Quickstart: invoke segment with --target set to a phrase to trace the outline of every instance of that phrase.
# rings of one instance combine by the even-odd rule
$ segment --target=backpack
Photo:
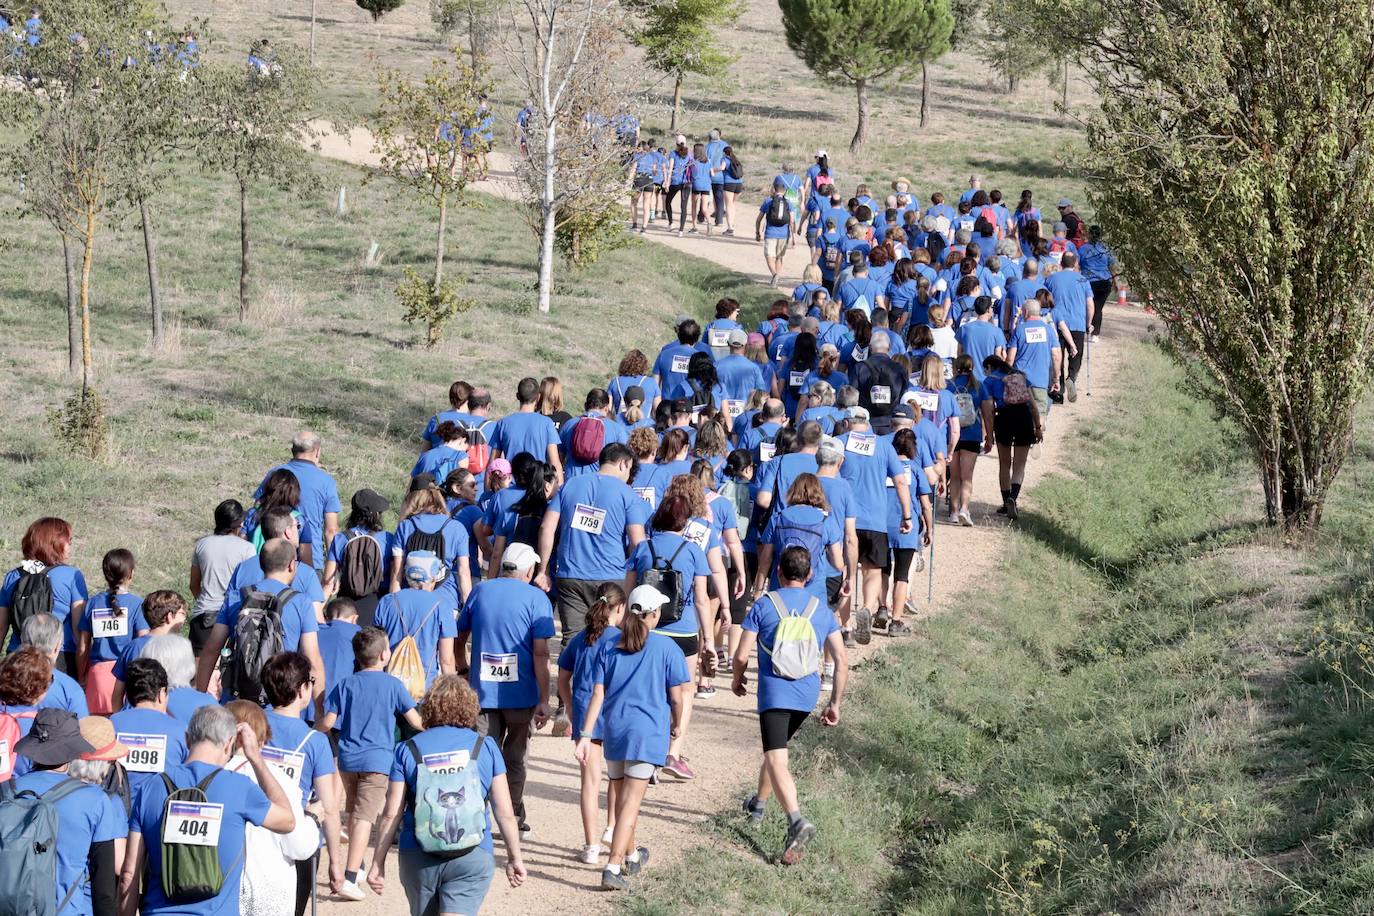
[[[570,452],[575,460],[588,464],[598,461],[601,452],[605,444],[605,421],[599,417],[584,415],[575,424],[570,444]]]
[[[1028,381],[1023,372],[1014,371],[1005,376],[1003,383],[1003,401],[1005,405],[1026,405],[1031,403],[1033,399]]]
[[[405,546],[405,554],[417,551],[428,551],[433,553],[443,561],[447,556],[443,532],[443,527],[447,520],[440,523],[440,527],[434,531],[426,531],[421,528],[417,519],[414,530],[408,536]],[[441,565],[441,574],[438,581],[443,581],[447,574],[447,562]]]
[[[121,766],[111,766],[102,780],[100,787],[107,795],[120,801],[126,817],[132,812],[132,790],[127,771]]]
[[[19,576],[13,588],[10,604],[10,620],[16,634],[20,632],[28,619],[39,614],[51,613],[53,608],[53,598],[52,585],[48,576],[49,568],[35,561],[25,561],[18,569]]]
[[[740,182],[744,177],[744,165],[736,159],[732,160],[726,159],[726,177],[735,182]]]
[[[440,601],[436,601],[417,626],[397,643],[385,670],[399,679],[406,687],[412,698],[418,701],[423,698],[428,683],[423,659],[414,634],[421,631],[439,606]]]
[[[344,550],[341,565],[340,590],[345,597],[355,599],[377,595],[383,580],[383,562],[381,550],[375,538],[365,533],[349,531],[344,533],[347,540]]]
[[[15,746],[23,735],[18,720],[22,718],[33,719],[36,715],[35,711],[16,713],[0,713],[0,784],[6,783],[12,778],[16,760]]]
[[[751,517],[754,500],[750,497],[748,484],[733,478],[725,478],[718,487],[718,492],[721,497],[729,500],[735,509],[739,531],[739,536],[741,540],[747,539],[752,528]]]
[[[798,546],[807,549],[811,562],[811,569],[807,581],[813,580],[825,557],[824,515],[819,523],[811,524],[803,524],[793,520],[784,515],[779,515],[775,530],[775,537],[779,545],[775,555],[780,558],[782,551],[790,547]]]
[[[699,382],[693,379],[687,379],[691,391],[690,392],[689,402],[694,411],[699,408],[706,407],[713,407],[714,403],[712,395],[710,391],[702,387]]]
[[[683,612],[685,586],[682,573],[672,566],[676,558],[689,542],[684,538],[682,542],[666,561],[660,560],[651,537],[647,540],[651,561],[651,567],[640,575],[639,584],[651,585],[669,599],[660,616],[659,627],[666,627],[681,619]]]
[[[460,769],[447,763],[448,755],[429,755],[436,765],[432,770],[426,763],[413,739],[407,741],[406,745],[416,764],[415,788],[413,792],[415,837],[420,848],[429,855],[447,859],[459,858],[481,845],[486,827],[486,799],[482,790],[479,760],[484,738],[478,737],[465,766]]]
[[[991,206],[986,206],[981,208],[978,214],[979,219],[986,220],[995,237],[1000,239],[1002,235],[1001,225],[996,210]]]
[[[207,801],[206,790],[223,769],[218,767],[193,787],[179,788],[168,775],[162,774],[161,778],[168,794],[163,804],[161,847],[162,862],[161,879],[164,896],[172,903],[187,904],[207,900],[217,895],[223,887],[225,875],[220,863],[218,849],[218,825],[199,815],[201,810],[222,808]],[[244,855],[241,847],[238,859],[230,865],[228,872],[232,873]]]
[[[87,884],[88,876],[85,871],[71,886],[59,905],[54,891],[58,884],[58,841],[59,819],[57,804],[87,784],[68,776],[42,794],[29,789],[16,792],[8,785],[0,805],[0,916],[54,916],[67,906],[76,892]]]
[[[825,263],[828,269],[832,271],[839,269],[842,253],[838,244],[828,244],[825,251]]]
[[[777,591],[769,591],[767,596],[774,606],[780,618],[771,650],[759,641],[759,648],[772,659],[773,674],[788,680],[797,680],[819,673],[821,653],[815,629],[811,619],[820,604],[818,598],[811,596],[802,613],[795,615],[789,612]]]
[[[967,391],[955,391],[955,400],[958,410],[958,416],[961,428],[966,429],[978,424],[978,412],[972,394]]]
[[[267,661],[284,650],[284,629],[282,618],[284,607],[300,593],[287,587],[275,595],[249,586],[242,591],[243,601],[239,610],[234,630],[225,687],[232,696],[264,704],[266,699],[261,683],[261,672]]]
[[[463,425],[468,435],[467,457],[468,461],[468,470],[475,475],[483,473],[486,469],[491,460],[491,452],[485,431],[486,426],[490,425],[491,421],[478,425]],[[436,478],[441,484],[443,478]]]
[[[771,227],[779,227],[789,225],[790,221],[788,214],[789,206],[785,197],[771,197],[765,214],[766,224]]]

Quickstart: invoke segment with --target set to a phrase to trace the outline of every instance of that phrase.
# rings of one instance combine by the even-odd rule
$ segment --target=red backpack
[[[585,414],[575,425],[570,445],[570,450],[573,458],[581,463],[588,464],[598,461],[605,442],[605,423],[602,418]]]
[[[475,475],[484,473],[491,460],[491,450],[484,430],[485,424],[480,425],[465,426],[468,436],[467,454],[468,470]],[[443,478],[438,480],[442,484]]]
[[[992,206],[985,206],[979,210],[977,217],[985,220],[995,229],[995,237],[999,239],[1003,237],[1003,228],[996,212]]]
[[[22,732],[18,719],[33,719],[36,715],[34,711],[15,713],[0,713],[0,784],[7,782],[12,778],[16,760],[15,747],[22,736]]]

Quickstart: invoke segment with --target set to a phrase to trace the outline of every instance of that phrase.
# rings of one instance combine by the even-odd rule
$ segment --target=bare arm
[[[119,885],[119,916],[135,916],[140,901],[141,876],[144,869],[144,846],[141,832],[129,831]]]
[[[535,677],[538,690],[538,700],[534,716],[536,729],[542,728],[549,716],[547,702],[549,694],[549,648],[547,639],[535,639],[533,643],[533,661]]]
[[[645,533],[643,524],[631,524],[626,526],[626,534],[631,548],[636,546],[645,539]]]
[[[202,589],[202,573],[198,565],[193,562],[190,567],[189,580],[189,589],[193,599],[198,599]]]
[[[538,539],[539,543],[538,548],[540,563],[540,571],[534,580],[534,584],[545,591],[549,591],[551,587],[551,580],[549,570],[555,536],[558,528],[560,513],[555,509],[551,507],[546,511],[541,524]]]
[[[221,651],[227,641],[229,631],[227,625],[216,623],[213,627],[211,633],[204,646],[198,662],[195,684],[196,689],[203,692],[207,691],[215,667],[219,660]]]
[[[456,665],[455,640],[449,638],[439,639],[438,648],[438,654],[441,673],[446,674],[456,673]]]
[[[425,731],[423,721],[417,709],[413,708],[406,711],[402,716],[410,726],[417,731]]]
[[[326,675],[321,655],[319,651],[316,633],[303,633],[299,639],[298,651],[307,658],[310,663],[313,680],[312,691],[318,717],[324,713],[324,695],[326,684]]]

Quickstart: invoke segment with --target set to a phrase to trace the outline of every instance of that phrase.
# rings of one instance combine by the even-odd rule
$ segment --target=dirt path
[[[573,858],[583,842],[578,804],[579,778],[570,740],[554,738],[546,732],[532,740],[526,795],[532,834],[523,845],[529,877],[523,888],[511,889],[498,871],[483,912],[497,914],[606,912],[612,898],[593,890],[599,882],[600,866],[581,865]],[[668,776],[647,795],[640,822],[640,841],[653,848],[655,864],[673,861],[677,853],[705,841],[698,827],[707,817],[734,804],[761,761],[753,694],[737,699],[726,689],[727,679],[718,677],[716,698],[696,703],[685,753],[699,776],[686,784]],[[987,581],[1008,523],[994,512],[1000,501],[995,456],[978,461],[972,511],[977,526],[968,529],[937,521],[936,539],[938,547],[933,604],[925,606],[927,573],[916,574],[911,593],[923,616],[940,612],[968,582]],[[1123,340],[1142,337],[1147,319],[1140,311],[1109,306],[1106,331],[1101,343],[1092,348],[1093,380],[1091,397],[1084,393],[1077,404],[1054,408],[1040,453],[1027,464],[1026,490],[1059,467],[1077,424],[1107,407],[1115,393]],[[655,227],[643,237],[763,281],[761,246],[739,237],[692,235],[682,238]],[[393,863],[389,868],[387,891],[380,902],[371,897],[361,906],[321,900],[322,912],[339,916],[347,911],[394,914],[407,912]],[[366,131],[356,129],[349,137],[326,137],[322,154],[359,165],[375,165]],[[492,155],[493,178],[474,187],[507,198],[515,196],[509,156]],[[890,643],[878,634],[873,644],[850,654],[852,664],[862,669],[864,661]],[[794,286],[807,255],[796,249],[786,259]],[[1035,502],[1033,490],[1022,502],[1033,511]],[[940,560],[957,556],[959,563]]]

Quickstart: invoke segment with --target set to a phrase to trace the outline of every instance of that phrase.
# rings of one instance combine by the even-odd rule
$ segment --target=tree
[[[430,10],[431,18],[440,34],[447,39],[461,28],[466,31],[472,68],[479,69],[483,67],[486,55],[485,49],[491,38],[491,29],[500,0],[430,0]]]
[[[480,72],[464,63],[456,47],[450,60],[435,59],[421,82],[415,83],[395,69],[378,71],[380,103],[371,123],[375,153],[381,157],[380,172],[432,203],[438,210],[437,244],[433,277],[427,284],[415,275],[397,292],[414,320],[424,320],[429,327],[428,345],[436,343],[445,321],[465,306],[456,293],[457,283],[444,281],[445,240],[449,207],[460,199],[471,176],[469,158],[483,142],[479,135],[464,139],[463,128],[477,125],[483,115],[478,106],[489,88]]]
[[[856,155],[867,138],[869,109],[868,88],[908,61],[933,59],[947,48],[953,23],[947,0],[779,0],[787,44],[821,79],[853,85],[857,95],[857,125],[849,150]]]
[[[533,212],[540,243],[538,290],[538,309],[548,313],[551,301],[556,238],[562,210],[570,201],[624,191],[626,174],[605,168],[606,161],[620,162],[623,151],[605,114],[623,107],[623,95],[615,91],[614,70],[606,61],[616,53],[617,8],[611,0],[508,0],[501,44],[512,77],[531,102],[532,112],[526,126],[524,152],[517,165],[525,197]]]
[[[358,6],[369,13],[374,23],[378,22],[386,13],[393,11],[403,5],[404,0],[355,0]]]
[[[1080,21],[1064,21],[1103,100],[1101,114],[1089,128],[1091,198],[1132,284],[1151,290],[1172,350],[1201,389],[1239,429],[1258,463],[1268,519],[1291,535],[1307,534],[1319,526],[1327,493],[1351,446],[1355,410],[1367,386],[1374,338],[1374,101],[1374,25],[1362,0],[1096,0]]]
[[[956,51],[968,45],[977,34],[977,19],[979,0],[952,0],[949,4],[950,13],[953,21],[947,48],[938,53],[931,52],[920,60],[921,74],[921,93],[919,127],[927,127],[929,118],[929,103],[930,91],[929,66],[939,55],[949,51]]]
[[[1031,13],[1030,0],[989,0],[985,15],[986,27],[978,42],[995,72],[1002,77],[1009,92],[1015,92],[1022,77],[1044,70],[1050,58],[1040,36],[1054,34],[1053,30],[1042,31],[1037,29],[1037,17]]]
[[[646,59],[649,66],[674,78],[673,105],[669,131],[675,133],[680,115],[683,84],[687,73],[714,78],[724,75],[734,57],[722,47],[717,38],[718,30],[732,26],[744,11],[743,0],[627,0],[626,7],[638,16],[638,22],[630,31],[632,39],[645,50]]]
[[[204,89],[204,118],[199,122],[198,151],[204,167],[230,173],[237,183],[240,214],[239,318],[245,319],[250,305],[251,241],[249,221],[249,192],[256,184],[269,183],[284,189],[313,185],[312,160],[307,148],[317,146],[317,134],[310,123],[318,91],[318,78],[297,50],[278,47],[273,65],[265,71],[239,63],[216,63],[206,66],[201,78]]]

